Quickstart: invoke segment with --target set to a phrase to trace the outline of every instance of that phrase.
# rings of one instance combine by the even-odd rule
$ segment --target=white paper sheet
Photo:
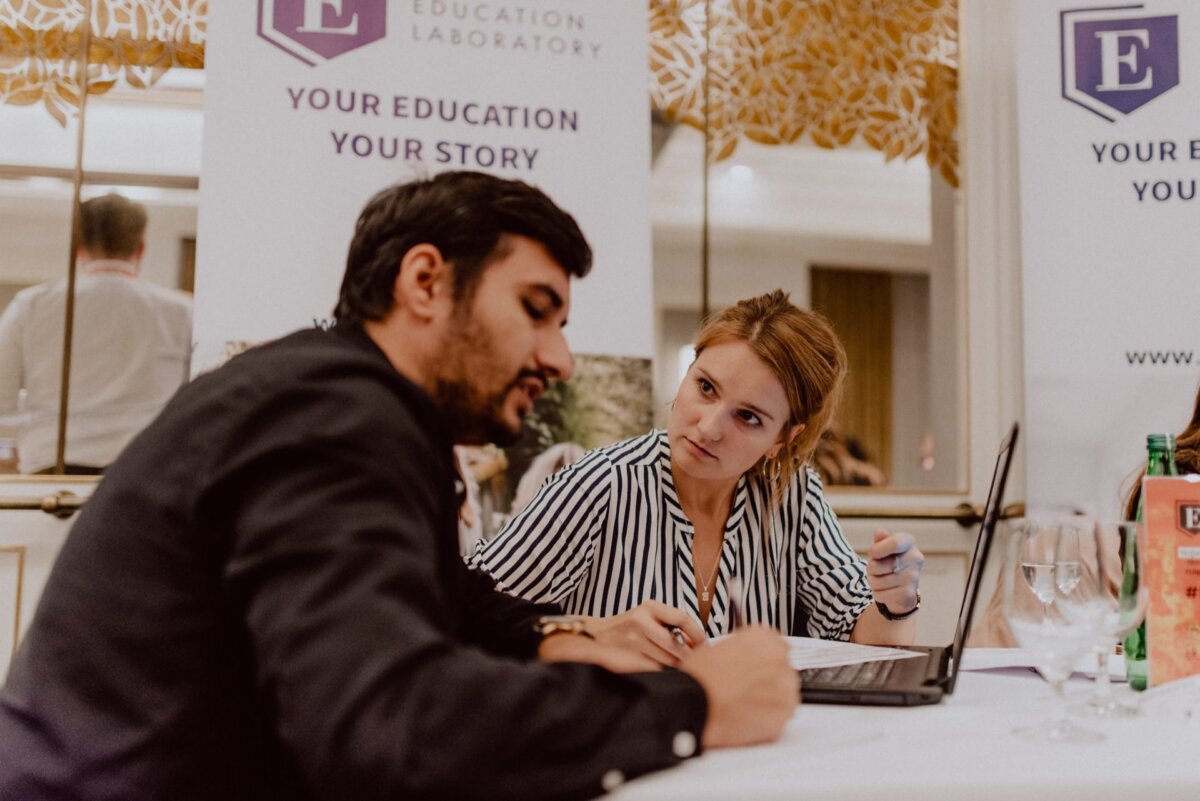
[[[891,659],[916,657],[922,654],[902,649],[790,636],[786,637],[789,647],[789,660],[792,666],[797,669],[819,668]]]

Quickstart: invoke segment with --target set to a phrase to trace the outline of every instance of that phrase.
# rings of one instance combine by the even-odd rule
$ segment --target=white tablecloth
[[[1178,708],[1154,703],[1140,717],[1117,720],[1072,719],[1106,735],[1104,742],[1083,745],[1031,743],[1012,734],[1013,727],[1048,719],[1055,708],[1047,685],[1035,674],[1022,670],[960,672],[956,692],[938,705],[914,708],[895,708],[800,705],[780,741],[766,746],[711,751],[678,767],[627,783],[611,797],[620,800],[727,801],[731,799],[849,801],[1034,801],[1200,801],[1200,707],[1187,717]],[[1092,689],[1089,680],[1073,680],[1067,687],[1072,699],[1085,697]]]

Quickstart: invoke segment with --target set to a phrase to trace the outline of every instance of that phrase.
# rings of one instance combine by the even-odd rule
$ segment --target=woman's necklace
[[[731,491],[725,501],[723,509],[724,513],[717,520],[715,514],[702,512],[698,509],[689,509],[689,505],[681,496],[679,500],[680,508],[693,524],[694,537],[693,544],[693,569],[700,591],[700,603],[709,604],[713,595],[712,591],[719,572],[725,532],[725,528],[733,501],[733,492]],[[715,560],[706,582],[701,576],[696,543],[702,530],[718,537]]]
[[[697,571],[696,578],[700,581],[702,590],[701,597],[702,602],[710,602],[710,587],[714,582],[719,571],[721,556],[720,550],[718,550],[713,568],[709,576],[707,581],[704,581]]]

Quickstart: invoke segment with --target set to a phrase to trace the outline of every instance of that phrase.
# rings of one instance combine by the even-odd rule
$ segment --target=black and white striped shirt
[[[670,450],[665,430],[651,433],[590,452],[583,459],[551,476],[527,508],[518,513],[493,540],[479,544],[468,562],[493,576],[502,590],[536,602],[554,601],[573,614],[612,616],[651,599],[688,611],[699,620],[693,561],[694,528],[679,505],[670,470]],[[725,531],[707,632],[711,636],[728,632],[728,581],[735,574],[742,579],[746,620],[790,631],[797,594],[808,616],[808,634],[828,639],[848,639],[857,618],[872,600],[863,562],[846,543],[835,515],[823,498],[821,480],[808,467],[796,473],[779,508],[772,508],[766,483],[749,475],[739,480]]]

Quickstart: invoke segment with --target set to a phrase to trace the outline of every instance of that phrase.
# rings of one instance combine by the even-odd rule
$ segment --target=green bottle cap
[[[1148,450],[1175,450],[1175,435],[1171,434],[1148,434],[1146,441]]]

